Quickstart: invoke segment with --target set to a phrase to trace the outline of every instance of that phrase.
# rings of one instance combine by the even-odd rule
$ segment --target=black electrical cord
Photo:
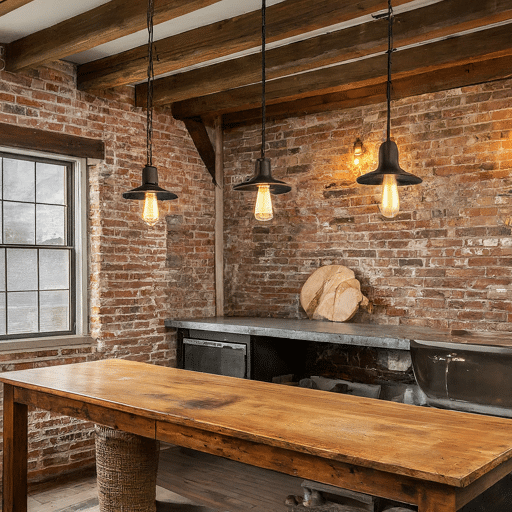
[[[261,137],[262,141],[261,148],[261,159],[265,158],[265,143],[266,145],[265,137],[266,115],[266,63],[265,59],[266,41],[266,0],[262,0],[262,120]]]
[[[152,146],[153,124],[153,83],[154,79],[153,56],[153,28],[154,6],[154,0],[148,0],[147,22],[148,36],[148,57],[147,80],[147,98],[146,113],[147,121],[146,125],[147,137],[146,151],[147,155],[147,165],[152,166]]]
[[[387,52],[388,56],[388,63],[387,86],[387,139],[389,142],[390,138],[391,114],[391,89],[392,85],[391,80],[391,69],[392,59],[391,57],[394,50],[393,47],[393,12],[391,4],[391,0],[388,0],[388,48]]]

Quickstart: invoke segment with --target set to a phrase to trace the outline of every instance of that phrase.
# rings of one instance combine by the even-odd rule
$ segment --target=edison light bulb
[[[388,218],[393,218],[399,213],[399,197],[396,176],[391,174],[385,174],[383,179],[382,188],[382,197],[380,207],[381,214]]]
[[[255,216],[256,220],[263,221],[268,221],[272,219],[273,215],[272,204],[269,185],[258,185],[258,191],[256,200],[255,211]]]
[[[154,226],[158,222],[159,218],[159,214],[157,198],[156,193],[152,192],[146,192],[143,206],[142,219],[150,226]]]
[[[354,144],[353,152],[354,156],[354,165],[359,165],[360,161],[360,158],[363,152],[363,145],[362,141],[358,138]]]

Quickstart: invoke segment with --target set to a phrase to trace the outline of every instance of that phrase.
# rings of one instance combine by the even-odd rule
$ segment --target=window
[[[0,152],[0,339],[5,339],[83,334],[83,279],[82,228],[83,224],[81,184],[82,162]]]

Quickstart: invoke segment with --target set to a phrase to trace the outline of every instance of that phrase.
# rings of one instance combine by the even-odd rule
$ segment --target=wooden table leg
[[[447,488],[439,489],[426,487],[420,494],[420,499],[418,505],[418,512],[457,512],[455,495],[454,491]]]
[[[3,415],[4,419],[3,432],[3,512],[27,512],[27,454],[28,444],[27,440],[28,434],[28,406],[14,402],[14,389],[12,385],[4,384],[4,394]]]

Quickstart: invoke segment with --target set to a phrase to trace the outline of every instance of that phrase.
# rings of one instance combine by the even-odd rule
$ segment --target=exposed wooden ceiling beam
[[[505,25],[400,51],[393,55],[393,80],[436,70],[495,58],[512,54],[512,39],[510,35],[511,25]],[[285,101],[291,101],[310,96],[325,94],[374,85],[383,81],[386,73],[386,59],[379,55],[358,61],[300,74],[267,82],[266,97],[268,105]],[[208,115],[219,115],[258,107],[261,102],[261,86],[257,84],[174,103],[172,107],[173,116],[178,119]]]
[[[261,41],[261,13],[256,11],[161,40],[155,42],[156,54],[154,65],[156,75],[168,73],[216,58],[222,57],[259,46]],[[388,3],[384,0],[373,0],[333,2],[332,0],[286,0],[267,9],[267,39],[269,43],[373,13],[386,8]],[[98,90],[140,81],[145,78],[147,69],[147,49],[145,45],[135,49],[79,66],[78,71],[78,88],[85,90]],[[410,2],[413,0],[395,0],[395,6]]]
[[[512,56],[505,56],[500,58],[446,68],[439,70],[423,73],[400,79],[393,79],[393,100],[404,98],[416,95],[441,91],[482,83],[505,79],[512,77]],[[338,110],[382,102],[386,101],[386,94],[385,77],[380,84],[328,94],[313,96],[294,101],[284,102],[267,106],[266,114],[269,119],[311,114],[333,110]],[[224,127],[229,129],[241,125],[257,123],[261,122],[261,107],[243,111],[230,113],[223,116]]]
[[[2,16],[24,5],[33,1],[34,0],[0,0],[0,16]]]
[[[273,79],[344,61],[360,58],[371,54],[383,52],[387,47],[387,19],[376,21],[353,27],[266,51],[266,74],[268,79]],[[495,0],[445,0],[445,1],[400,14],[395,17],[394,40],[395,47],[406,46],[503,21],[512,20],[512,1],[502,1],[498,7]],[[259,81],[261,76],[261,56],[260,53],[160,79],[154,82],[154,104],[166,104],[248,85]],[[146,84],[137,86],[137,106],[145,106]]]
[[[7,70],[15,72],[25,68],[39,65],[43,63],[63,58],[86,50],[129,34],[145,29],[147,22],[147,3],[137,0],[113,0],[94,9],[18,40],[8,45],[7,50]],[[155,24],[167,21],[220,1],[221,0],[155,0],[154,5],[155,10],[154,19]]]

